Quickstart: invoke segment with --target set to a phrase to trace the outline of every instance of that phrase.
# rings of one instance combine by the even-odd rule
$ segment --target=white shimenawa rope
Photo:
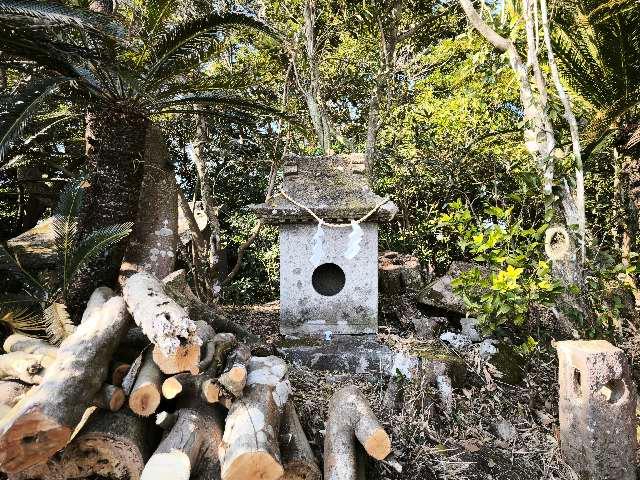
[[[298,207],[304,210],[314,218],[319,224],[331,228],[352,228],[353,223],[359,224],[365,221],[378,211],[383,205],[390,201],[389,196],[385,197],[368,212],[362,217],[349,223],[331,223],[327,222],[314,213],[310,208],[303,204],[302,204],[295,200],[282,190],[279,190],[277,195],[281,195],[284,198]]]

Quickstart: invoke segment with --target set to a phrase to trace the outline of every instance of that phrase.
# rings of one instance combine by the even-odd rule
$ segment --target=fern
[[[32,83],[19,95],[13,95],[5,98],[1,107],[3,112],[2,119],[0,126],[0,162],[2,161],[7,152],[11,142],[21,134],[26,124],[35,113],[42,102],[53,93],[54,93],[60,84],[70,79],[64,77],[58,77]]]
[[[90,30],[103,35],[115,37],[122,37],[126,34],[124,27],[108,15],[88,10],[73,8],[57,3],[50,2],[22,1],[0,1],[0,14],[7,16],[16,16],[22,19],[29,19],[36,22],[43,22],[56,27],[77,27],[83,30]]]
[[[102,228],[89,234],[78,246],[71,260],[69,270],[69,278],[72,278],[79,270],[90,262],[103,252],[129,235],[133,226],[133,222],[128,222],[120,225],[114,225]]]
[[[4,245],[0,245],[0,261],[9,271],[16,278],[22,283],[25,289],[31,296],[40,300],[41,301],[46,301],[48,297],[48,291],[38,280],[24,269],[17,258],[12,255]]]
[[[43,312],[43,318],[46,325],[46,330],[50,343],[54,345],[58,345],[67,337],[72,334],[75,328],[68,313],[64,304],[60,303],[51,303]]]

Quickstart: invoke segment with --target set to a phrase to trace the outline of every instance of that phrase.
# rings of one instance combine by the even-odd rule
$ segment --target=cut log
[[[142,363],[129,397],[129,406],[133,412],[144,417],[148,416],[155,412],[161,401],[161,389],[164,376],[152,357],[152,351],[148,350],[144,355]]]
[[[206,371],[201,374],[202,380],[201,385],[203,396],[208,403],[220,403],[228,409],[233,398],[227,393],[219,382],[218,376],[221,372],[224,364],[226,354],[238,344],[234,334],[228,333],[222,333],[215,335],[212,341],[213,359]]]
[[[124,297],[135,322],[154,345],[154,359],[163,372],[169,374],[178,373],[184,371],[197,371],[197,366],[200,359],[200,347],[202,343],[196,332],[196,325],[189,317],[186,310],[165,294],[164,286],[158,279],[147,273],[136,273],[126,283],[123,290]]]
[[[197,390],[192,384],[188,391],[180,397],[176,414],[176,421],[162,441],[146,465],[142,474],[142,480],[189,480],[194,472],[205,460],[205,456],[217,455],[217,450],[222,438],[222,433],[224,422],[224,413],[216,406],[208,405],[201,400]],[[211,457],[205,463],[211,463]],[[216,478],[210,475],[209,479]]]
[[[255,344],[260,343],[260,338],[239,325],[229,320],[218,314],[209,306],[200,300],[192,291],[186,281],[186,274],[184,270],[179,270],[169,275],[162,280],[165,285],[167,294],[188,311],[189,316],[194,320],[201,320],[211,325],[216,331],[233,333],[238,338],[249,344]]]
[[[285,407],[285,411],[281,421],[280,436],[281,459],[284,470],[284,475],[281,480],[321,480],[321,474],[310,446],[299,419],[292,401],[290,398]]]
[[[241,398],[243,391],[246,384],[247,374],[247,366],[251,357],[251,350],[246,344],[240,344],[234,349],[228,357],[224,372],[218,377],[218,383],[236,398]]]
[[[48,343],[47,341],[21,334],[14,333],[5,340],[3,347],[6,352],[17,352],[19,351],[32,354],[56,356],[58,348]]]
[[[108,287],[98,287],[91,295],[87,303],[84,311],[81,318],[81,323],[92,317],[99,311],[100,311],[106,302],[115,295],[112,289]]]
[[[6,472],[18,472],[38,463],[42,463],[67,444],[74,429],[91,403],[107,377],[109,361],[120,340],[126,333],[130,321],[123,299],[118,296],[108,300],[78,327],[60,346],[56,360],[47,370],[40,386],[34,389],[14,407],[0,427],[0,467]]]
[[[128,372],[131,366],[130,364],[117,361],[112,363],[110,366],[108,378],[109,378],[112,385],[121,387],[124,379]]]
[[[44,368],[43,364],[46,356],[22,352],[23,351],[16,351],[0,355],[0,379],[16,379],[31,384],[37,384],[41,382]]]
[[[125,401],[125,395],[123,390],[119,387],[105,383],[94,398],[93,405],[101,409],[114,412],[121,409]]]
[[[137,416],[127,408],[114,413],[105,411],[95,412],[72,442],[64,449],[62,462],[65,468],[66,478],[81,478],[94,477],[124,480],[139,480],[145,464],[151,455],[159,439],[160,432],[149,419]]]
[[[180,373],[164,380],[161,387],[163,396],[168,399],[174,399],[184,391],[188,390],[188,386],[192,384],[197,384],[196,387],[199,388],[199,382],[201,381],[201,377],[192,375],[188,373]]]
[[[202,351],[200,361],[198,365],[198,368],[200,372],[204,371],[210,367],[216,355],[216,346],[217,344],[215,331],[210,325],[203,321],[200,320],[195,322],[197,327],[197,333],[203,343]]]
[[[223,480],[242,480],[252,478],[259,478],[265,480],[277,480],[285,473],[281,464],[278,440],[281,417],[291,389],[287,376],[287,367],[285,362],[277,357],[252,357],[249,363],[249,372],[243,400],[232,404],[228,414],[222,443],[219,449],[219,454],[221,465],[221,476]]]
[[[388,456],[391,450],[391,443],[389,437],[380,424],[370,407],[366,399],[357,387],[351,385],[338,390],[332,397],[329,403],[324,446],[324,480],[358,480],[363,465],[359,465],[355,439],[359,441],[369,455],[378,460],[382,460]]]

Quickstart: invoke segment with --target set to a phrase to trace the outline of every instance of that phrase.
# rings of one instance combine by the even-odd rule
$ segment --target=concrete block
[[[635,458],[636,444],[636,390],[624,352],[606,341],[570,341],[558,342],[560,398],[559,404],[561,449],[567,463],[583,478],[590,480],[636,480]]]

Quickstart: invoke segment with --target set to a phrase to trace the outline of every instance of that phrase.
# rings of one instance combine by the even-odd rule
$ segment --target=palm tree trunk
[[[143,159],[147,126],[147,119],[136,112],[130,112],[118,105],[110,105],[95,109],[86,117],[90,122],[87,126],[87,161],[91,169],[88,173],[88,184],[85,189],[85,199],[79,216],[78,227],[78,238],[83,239],[98,229],[127,222],[135,222],[136,218],[143,171]],[[94,289],[101,285],[114,286],[128,241],[124,241],[114,247],[105,255],[99,257],[81,270],[73,281],[67,299],[67,304],[74,315],[78,315]]]

